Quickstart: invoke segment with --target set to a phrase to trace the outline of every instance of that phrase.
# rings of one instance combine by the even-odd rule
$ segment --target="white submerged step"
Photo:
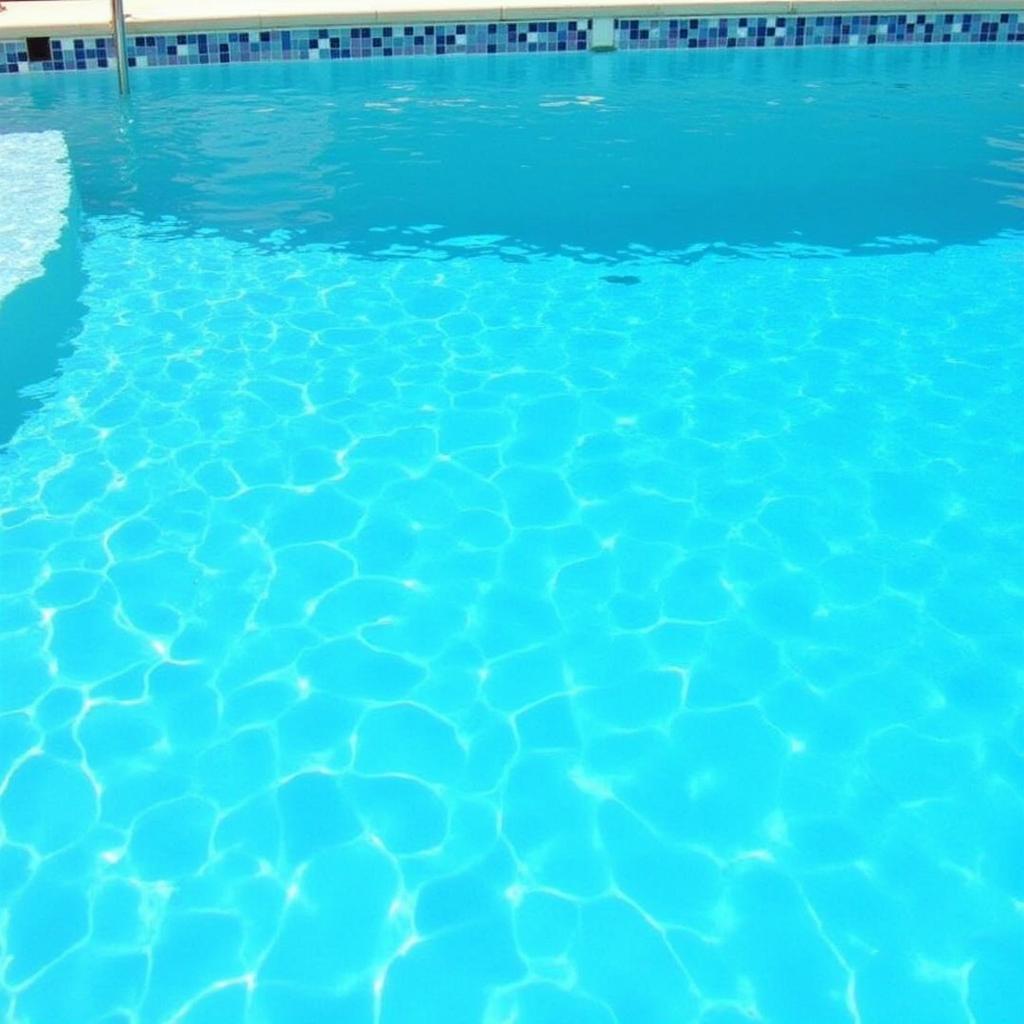
[[[71,196],[71,176],[68,150],[63,134],[55,131],[0,134],[0,165],[4,184],[0,191],[0,301],[22,284],[42,275],[46,256],[58,247],[63,229],[66,225]]]

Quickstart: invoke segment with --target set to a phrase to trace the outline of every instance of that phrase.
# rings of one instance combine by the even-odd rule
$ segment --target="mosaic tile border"
[[[317,60],[337,60],[463,54],[539,53],[584,51],[588,48],[591,23],[585,19],[543,22],[485,22],[322,27],[128,36],[127,56],[130,67],[142,67]],[[29,61],[26,41],[0,42],[0,72],[91,70],[114,66],[113,41],[109,38],[51,39],[51,61]]]
[[[720,18],[620,19],[615,22],[615,46],[624,50],[799,47],[808,46],[853,46],[902,44],[1015,43],[1024,42],[1024,14],[1016,12],[945,13],[755,16]]]
[[[400,25],[348,26],[185,33],[129,36],[127,51],[130,67],[174,66],[279,61],[373,59],[426,55],[576,52],[588,50],[593,24],[592,19],[542,22],[479,22]],[[629,50],[891,45],[895,44],[1024,43],[1024,12],[990,12],[952,13],[749,16],[645,19],[614,19],[615,48]],[[28,40],[0,40],[0,74],[107,69],[114,67],[114,43],[109,37],[49,38],[50,60],[30,60]]]

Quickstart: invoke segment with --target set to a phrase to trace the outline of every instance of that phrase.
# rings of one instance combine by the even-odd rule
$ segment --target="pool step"
[[[38,404],[57,369],[64,345],[79,332],[83,308],[78,300],[84,284],[79,243],[79,213],[74,191],[67,146],[62,133],[50,131],[0,135],[0,164],[4,169],[4,185],[0,193],[0,449]]]
[[[62,134],[55,131],[0,134],[0,164],[4,169],[4,183],[0,193],[0,302],[18,287],[43,274],[44,258],[57,247],[67,222],[67,213],[71,198],[71,177],[67,145]]]

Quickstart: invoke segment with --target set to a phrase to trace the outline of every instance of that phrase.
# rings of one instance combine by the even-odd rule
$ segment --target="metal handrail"
[[[127,96],[130,92],[124,7],[124,0],[112,0],[112,15],[114,32],[119,91],[121,95]]]

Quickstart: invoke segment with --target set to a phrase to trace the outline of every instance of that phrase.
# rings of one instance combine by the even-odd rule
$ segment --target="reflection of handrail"
[[[128,95],[129,91],[128,65],[124,7],[123,0],[112,0],[112,15],[113,21],[119,90],[122,95]]]

